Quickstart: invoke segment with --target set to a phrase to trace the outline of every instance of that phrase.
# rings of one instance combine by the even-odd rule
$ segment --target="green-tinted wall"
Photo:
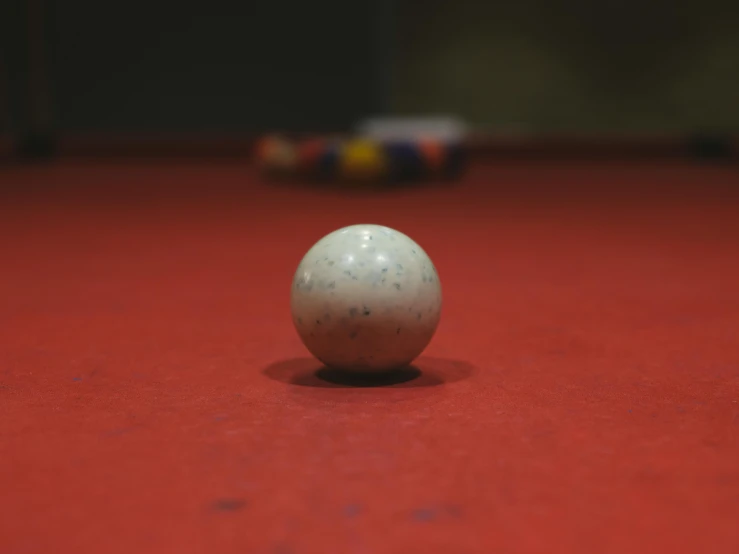
[[[508,2],[477,0],[429,0],[427,2],[399,2],[393,96],[394,110],[403,113],[451,113],[461,115],[477,125],[495,130],[558,131],[606,131],[625,132],[721,129],[739,130],[739,3],[722,0],[679,1],[653,0],[515,0]]]

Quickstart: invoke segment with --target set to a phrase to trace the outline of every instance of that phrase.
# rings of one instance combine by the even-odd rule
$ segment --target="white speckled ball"
[[[363,224],[339,229],[322,238],[309,250],[300,263],[293,279],[291,295],[291,311],[294,324],[304,344],[314,356],[328,367],[353,372],[381,372],[408,365],[427,347],[440,321],[442,300],[441,285],[434,265],[424,250],[405,234],[381,225]]]

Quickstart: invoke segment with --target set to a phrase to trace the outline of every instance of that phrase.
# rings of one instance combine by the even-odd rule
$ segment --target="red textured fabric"
[[[25,553],[389,553],[737,553],[739,549],[739,219],[736,168],[656,165],[506,165],[475,167],[461,183],[429,189],[351,195],[262,183],[241,164],[150,163],[62,164],[25,169],[2,169],[0,220],[0,553]],[[422,244],[436,262],[445,292],[443,320],[432,344],[417,365],[420,377],[389,386],[361,387],[322,380],[292,328],[288,310],[288,286],[301,255],[325,232],[356,222],[381,222],[406,232]]]

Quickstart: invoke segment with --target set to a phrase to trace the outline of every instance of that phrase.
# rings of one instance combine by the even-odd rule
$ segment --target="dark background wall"
[[[661,0],[518,0],[512,3],[453,0],[349,2],[333,0],[266,2],[128,0],[120,3],[89,0],[5,0],[0,3],[0,131],[22,133],[38,128],[64,132],[258,132],[275,129],[310,131],[345,129],[362,116],[387,111],[404,114],[448,113],[462,116],[477,126],[502,131],[653,131],[736,130],[739,120],[739,3],[720,0],[684,2]]]
[[[498,129],[557,131],[674,131],[739,128],[739,2],[724,0],[517,0],[513,2],[487,2],[475,0],[426,0],[423,17],[418,17],[411,2],[399,2],[398,25],[401,30],[394,102],[400,111],[425,111],[450,110],[463,115],[480,125]]]
[[[229,0],[187,1],[127,0],[123,2],[102,2],[98,0],[8,0],[14,4],[14,34],[23,35],[30,21],[31,29],[45,28],[30,38],[15,36],[13,58],[42,62],[43,79],[49,90],[48,108],[55,130],[64,132],[99,131],[142,132],[209,132],[256,131],[275,127],[299,130],[321,130],[345,127],[361,115],[379,111],[383,97],[376,52],[376,20],[371,3],[347,3],[340,0],[316,0],[309,2],[233,2]],[[19,91],[28,84],[29,74],[17,63],[10,77]],[[43,40],[43,59],[33,59],[33,44]]]

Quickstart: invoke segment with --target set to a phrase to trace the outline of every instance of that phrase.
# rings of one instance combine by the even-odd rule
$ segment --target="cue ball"
[[[303,257],[294,276],[291,292],[291,314],[296,329],[308,351],[327,367],[350,372],[383,372],[408,365],[428,346],[439,324],[442,304],[442,291],[437,271],[428,255],[417,243],[401,232],[381,225],[361,224],[339,229],[320,239]]]

